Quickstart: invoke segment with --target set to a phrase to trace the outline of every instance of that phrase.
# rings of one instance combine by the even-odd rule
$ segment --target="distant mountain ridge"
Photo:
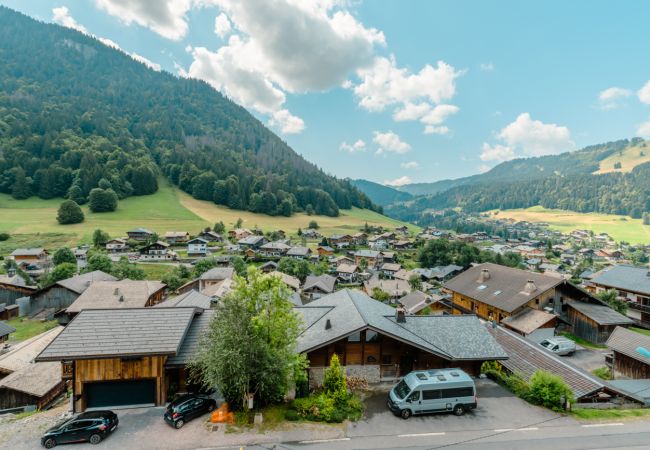
[[[382,206],[397,202],[407,201],[413,198],[413,195],[407,192],[402,192],[392,187],[361,179],[354,180],[350,180],[351,184],[366,194],[373,203]]]

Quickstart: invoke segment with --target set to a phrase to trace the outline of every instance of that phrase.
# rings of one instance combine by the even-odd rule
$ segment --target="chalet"
[[[202,293],[207,296],[211,297],[213,302],[217,302],[227,295],[232,289],[234,285],[234,279],[228,278],[217,283],[208,285],[203,289]]]
[[[343,248],[348,247],[352,245],[353,239],[351,235],[345,234],[336,234],[329,237],[328,242],[331,247],[338,248]]]
[[[39,289],[35,286],[28,285],[29,280],[25,280],[22,276],[16,273],[15,269],[10,268],[7,275],[0,275],[0,303],[3,303],[7,305],[14,305],[17,299],[24,297],[28,297]]]
[[[61,333],[64,327],[56,327],[41,334],[11,346],[8,352],[0,355],[0,409],[6,409],[33,406],[40,410],[44,410],[65,391],[65,384],[62,378],[61,366],[57,363],[43,362],[34,362],[34,358],[57,336]]]
[[[135,241],[144,242],[149,240],[156,234],[152,231],[144,228],[137,228],[127,232],[128,239],[135,240]]]
[[[558,323],[558,319],[556,315],[549,313],[545,311],[531,308],[525,308],[524,310],[514,315],[506,317],[501,323],[505,327],[535,342],[540,342],[545,339],[553,337]]]
[[[310,300],[314,300],[334,292],[336,282],[336,278],[329,275],[325,275],[315,276],[311,275],[307,276],[303,288],[303,295]]]
[[[627,314],[630,318],[641,322],[650,326],[650,270],[646,267],[637,267],[629,265],[615,265],[617,266],[608,267],[591,275],[587,284],[586,282],[586,289],[595,294],[612,289],[616,290],[619,298],[626,301],[629,307]]]
[[[209,230],[204,230],[197,236],[200,238],[205,240],[209,242],[222,242],[224,241],[223,237],[219,234],[213,231]]]
[[[128,251],[127,239],[123,238],[116,238],[108,241],[105,246],[107,253],[120,253]]]
[[[0,343],[5,343],[8,339],[10,334],[16,331],[16,329],[3,321],[0,321]]]
[[[28,315],[34,315],[44,310],[49,309],[55,311],[64,310],[73,304],[93,283],[101,281],[110,282],[116,282],[117,278],[99,270],[74,276],[66,279],[60,280],[51,285],[39,290],[31,295],[29,305]]]
[[[577,336],[597,344],[604,344],[616,327],[629,326],[634,324],[633,320],[619,313],[608,306],[600,304],[581,302],[572,302],[568,304],[568,319],[572,326],[573,332]]]
[[[40,248],[18,248],[11,253],[10,258],[14,260],[17,264],[24,263],[40,265],[48,262],[49,258],[49,254],[46,249]]]
[[[254,234],[251,230],[243,228],[239,228],[232,230],[228,231],[229,238],[235,242],[245,238]]]
[[[650,379],[650,336],[646,335],[620,327],[616,327],[607,340],[607,345],[612,352],[612,364],[615,374],[621,375],[633,379]]]
[[[269,273],[269,275],[278,277],[290,288],[296,293],[300,288],[300,280],[297,278],[282,272],[275,271]]]
[[[165,242],[171,245],[187,243],[190,239],[190,235],[189,232],[179,231],[169,231],[165,233],[164,238]]]
[[[163,261],[176,259],[176,253],[170,250],[170,244],[162,241],[158,241],[147,245],[143,247],[139,250],[140,254],[139,259],[145,261]]]
[[[407,226],[406,225],[402,225],[395,228],[395,232],[398,233],[405,235],[408,235],[409,231]]]
[[[396,262],[395,257],[395,252],[391,251],[381,251],[380,254],[380,259],[384,262]]]
[[[455,265],[449,265],[445,266],[438,266],[428,269],[414,269],[421,277],[421,278],[429,281],[434,280],[440,282],[446,281],[459,273],[463,270],[463,267]]]
[[[222,284],[224,280],[233,279],[234,275],[234,268],[230,267],[216,267],[209,270],[202,274],[199,278],[199,291],[202,292],[207,288],[214,285]]]
[[[307,259],[312,255],[312,250],[307,247],[298,246],[296,247],[292,247],[286,252],[286,256],[291,258],[298,259]]]
[[[364,232],[360,232],[352,235],[352,245],[358,246],[362,246],[367,245],[368,238],[368,234]]]
[[[98,281],[91,283],[85,291],[66,309],[67,319],[71,319],[83,310],[94,309],[119,309],[139,307],[149,307],[161,302],[163,298],[166,286],[164,283],[158,281],[138,280],[130,280],[126,279],[119,281]]]
[[[377,239],[375,240],[369,241],[369,246],[372,250],[379,251],[388,248],[389,245],[387,240],[381,239]]]
[[[358,272],[358,266],[354,265],[345,264],[341,264],[336,267],[336,273],[338,279],[345,283],[352,283],[356,281]]]
[[[188,256],[205,256],[209,253],[208,246],[208,241],[200,237],[198,237],[191,240],[187,242],[187,252]]]
[[[334,258],[329,262],[333,263],[334,267],[336,267],[342,264],[350,265],[354,265],[354,261],[352,258],[345,256],[339,256]]]
[[[301,236],[307,239],[318,239],[322,237],[322,236],[318,231],[314,229],[309,228],[301,231]]]
[[[274,261],[268,261],[258,267],[259,270],[264,273],[268,273],[276,271],[278,268],[278,263]]]
[[[392,279],[394,280],[386,279],[383,280],[376,276],[374,276],[364,282],[364,290],[368,295],[372,296],[376,288],[388,294],[390,298],[393,302],[413,291],[408,281]]]
[[[404,308],[407,314],[415,315],[422,314],[433,314],[440,315],[449,311],[449,309],[443,302],[443,297],[437,294],[428,294],[418,290],[416,290],[402,297],[398,300],[399,304]]]
[[[302,315],[305,323],[304,331],[298,336],[298,351],[305,354],[309,362],[309,385],[315,387],[322,383],[323,371],[328,365],[332,355],[336,353],[349,375],[361,376],[370,383],[391,382],[412,371],[448,367],[459,367],[474,375],[478,375],[482,362],[490,360],[502,360],[508,357],[475,316],[407,316],[402,309],[396,309],[375,300],[360,291],[345,289],[316,300],[303,307],[296,307],[295,311]]]
[[[81,246],[83,247],[78,247],[73,250],[73,252],[78,264],[83,264],[85,263],[87,259],[87,255],[89,250],[89,246]]]
[[[335,250],[331,247],[327,246],[319,246],[317,249],[318,256],[320,257],[333,255],[334,251]]]
[[[408,249],[412,247],[412,242],[407,240],[396,240],[398,241],[392,241],[390,246],[394,249],[399,250],[404,250]]]
[[[251,249],[256,250],[267,243],[268,243],[268,238],[267,240],[265,236],[255,235],[252,234],[248,236],[238,240],[237,243],[241,248],[247,249]]]
[[[246,248],[244,252],[244,255],[249,259],[256,259],[258,256],[259,251],[255,249],[251,248]]]
[[[397,272],[401,270],[401,264],[395,263],[384,263],[383,265],[382,263],[380,270],[383,275],[387,277],[392,279]]]
[[[67,380],[71,380],[73,395],[73,412],[80,412],[90,408],[109,408],[123,406],[165,406],[169,396],[177,392],[187,392],[192,389],[188,379],[188,365],[197,353],[199,341],[208,328],[213,312],[193,307],[179,307],[169,308],[157,307],[153,308],[131,308],[96,310],[83,310],[36,358],[36,362],[56,362],[60,367],[59,372]]]
[[[283,241],[275,241],[271,242],[267,242],[259,247],[259,252],[261,256],[268,258],[279,258],[286,255],[286,253],[292,248]]]
[[[379,266],[383,261],[383,257],[380,252],[373,250],[367,250],[359,250],[354,253],[355,261],[355,265],[362,265],[363,260],[368,267],[373,268]]]

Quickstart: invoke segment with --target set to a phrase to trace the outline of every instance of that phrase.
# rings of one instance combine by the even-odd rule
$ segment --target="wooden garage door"
[[[155,379],[149,379],[145,380],[87,383],[83,386],[86,397],[86,408],[96,408],[135,405],[155,405]]]

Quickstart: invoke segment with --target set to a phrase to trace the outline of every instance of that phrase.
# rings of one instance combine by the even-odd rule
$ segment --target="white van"
[[[576,346],[575,342],[567,338],[559,336],[554,336],[556,337],[546,339],[540,342],[541,346],[554,353],[561,356],[573,354],[576,350]]]
[[[404,419],[408,419],[412,414],[422,414],[438,412],[452,412],[459,417],[467,411],[477,407],[476,387],[472,378],[460,369],[435,369],[424,371],[415,371],[408,374],[389,392],[387,404],[390,410]]]

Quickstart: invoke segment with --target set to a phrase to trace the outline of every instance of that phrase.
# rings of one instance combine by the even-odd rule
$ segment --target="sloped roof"
[[[211,305],[211,298],[204,294],[193,289],[153,306],[155,307],[194,307],[204,309],[210,309]]]
[[[490,263],[476,265],[455,277],[444,285],[447,289],[510,313],[541,294],[563,283],[564,279]],[[528,280],[534,281],[536,289],[531,292],[524,291]],[[484,281],[479,281],[483,269],[489,272],[489,278]]]
[[[575,309],[595,322],[599,325],[629,325],[634,324],[634,321],[616,311],[608,306],[594,304],[576,301],[575,301],[568,304],[568,306]]]
[[[266,250],[289,250],[291,247],[284,242],[280,241],[272,241],[274,242],[269,242],[261,246],[260,248]]]
[[[399,299],[400,304],[404,307],[409,314],[414,314],[420,311],[429,305],[437,302],[438,301],[442,300],[442,296],[438,295],[430,295],[418,290],[416,290]]]
[[[386,271],[398,272],[401,268],[401,264],[397,263],[385,263],[381,266],[381,270]]]
[[[413,290],[408,281],[400,279],[381,279],[377,276],[373,276],[363,284],[367,292],[371,294],[374,288],[378,288],[387,293],[393,297],[401,297],[409,293]]]
[[[507,353],[509,357],[507,361],[502,361],[502,365],[512,372],[517,372],[528,378],[538,369],[544,370],[559,376],[570,386],[577,400],[603,389],[604,384],[594,376],[568,363],[536,344],[513,332],[501,327],[487,327],[489,332]]]
[[[191,362],[194,357],[198,353],[200,341],[204,333],[207,332],[210,322],[214,315],[214,311],[210,310],[206,310],[201,314],[196,314],[192,320],[192,321],[185,337],[176,355],[171,356],[167,359],[166,366],[184,366]]]
[[[228,278],[215,283],[208,286],[203,289],[202,293],[208,296],[220,299],[230,292],[232,286],[234,282],[233,278]]]
[[[377,258],[381,255],[379,251],[363,249],[355,252],[353,256],[358,257]]]
[[[117,278],[100,270],[96,270],[59,281],[55,284],[63,287],[73,292],[80,294],[84,292],[92,283],[99,281],[117,281]]]
[[[286,285],[293,289],[297,291],[300,287],[300,280],[297,278],[279,271],[274,271],[269,273],[269,275],[276,276],[280,278]]]
[[[342,263],[337,266],[336,271],[336,272],[341,273],[354,273],[358,270],[358,266],[354,264],[350,264]]]
[[[629,265],[615,265],[604,269],[594,274],[592,274],[590,278],[592,282],[608,287],[650,295],[650,269],[647,267],[637,267]]]
[[[153,294],[165,288],[165,284],[157,281],[139,280],[130,280],[126,279],[119,281],[98,281],[91,284],[65,311],[69,313],[77,313],[85,309],[128,308],[144,307]]]
[[[267,239],[263,236],[259,235],[250,235],[243,238],[238,241],[238,244],[249,245],[254,245],[261,241]]]
[[[523,311],[515,315],[503,319],[502,322],[510,327],[527,335],[531,333],[556,318],[556,316],[541,310],[530,308],[525,308]]]
[[[34,396],[41,397],[45,395],[62,382],[61,366],[60,362],[39,362],[37,363],[31,363],[25,367],[8,375],[0,380],[0,388],[4,388],[22,392]]]
[[[294,309],[302,315],[306,327],[298,339],[298,352],[308,352],[341,339],[355,332],[368,328],[450,360],[499,359],[507,358],[506,354],[494,340],[475,316],[407,316],[405,323],[397,323],[395,316],[395,309],[371,298],[361,291],[345,289],[316,300],[305,306]],[[325,327],[329,321],[329,328]]]
[[[0,356],[0,371],[5,372],[15,372],[29,366],[36,356],[45,348],[63,331],[64,327],[59,326],[26,340],[12,346],[8,352]]]
[[[292,247],[287,251],[287,255],[290,256],[306,256],[311,253],[311,249],[307,247],[297,246],[296,247]]]
[[[8,324],[4,321],[0,321],[0,337],[8,335],[16,331],[16,329]]]
[[[216,267],[207,271],[201,275],[200,280],[221,280],[233,278],[234,272],[234,268],[230,267]]]
[[[26,280],[21,276],[17,274],[16,274],[12,276],[4,275],[0,275],[0,283],[16,286],[21,287],[30,287],[32,286],[28,286]]]
[[[311,276],[307,276],[303,287],[303,291],[316,288],[326,293],[329,293],[333,291],[336,283],[336,278],[329,275]]]
[[[650,352],[650,336],[645,335],[619,326],[617,326],[607,340],[606,345],[613,350],[650,366],[650,357],[644,355],[638,352],[637,349],[641,348]]]
[[[69,359],[89,359],[154,355],[176,355],[197,310],[193,308],[125,308],[123,309],[97,309],[81,311],[66,327],[37,357],[35,361],[57,361]]]
[[[11,254],[11,256],[38,256],[45,251],[44,250],[43,248],[16,248]]]

